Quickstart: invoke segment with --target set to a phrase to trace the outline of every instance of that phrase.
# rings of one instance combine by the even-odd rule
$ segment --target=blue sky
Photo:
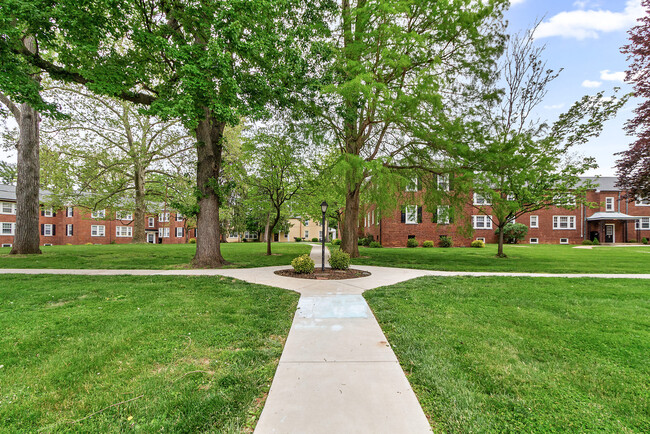
[[[563,68],[561,75],[551,84],[547,97],[537,112],[540,117],[553,120],[583,95],[594,94],[603,89],[608,94],[612,93],[614,87],[620,87],[622,93],[632,92],[632,87],[622,81],[627,64],[625,55],[619,49],[628,42],[627,31],[644,12],[640,0],[511,0],[512,5],[506,16],[510,24],[509,32],[518,32],[534,25],[537,21],[543,20],[536,34],[536,42],[546,45],[545,56],[549,68],[557,70]],[[626,135],[623,129],[625,121],[630,118],[637,101],[632,100],[618,113],[617,117],[606,124],[602,134],[577,150],[580,154],[595,157],[600,167],[588,174],[607,176],[615,175],[614,163],[617,158],[614,153],[626,150],[633,138]]]

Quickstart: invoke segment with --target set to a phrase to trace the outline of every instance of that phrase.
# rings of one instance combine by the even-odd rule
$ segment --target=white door
[[[147,243],[155,243],[155,234],[151,232],[148,232],[147,235]]]

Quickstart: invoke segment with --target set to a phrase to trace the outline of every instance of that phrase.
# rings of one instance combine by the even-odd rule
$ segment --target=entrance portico
[[[632,216],[618,212],[598,212],[587,218],[587,232],[588,238],[592,241],[597,238],[600,243],[625,243],[629,241],[628,228],[628,222],[638,220],[639,217]]]

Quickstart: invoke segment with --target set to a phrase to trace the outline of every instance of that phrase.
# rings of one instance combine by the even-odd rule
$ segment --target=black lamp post
[[[322,218],[322,229],[321,233],[322,237],[322,270],[324,273],[325,267],[325,242],[326,234],[325,229],[326,231],[325,224],[325,217],[328,206],[327,202],[323,201],[321,204]]]

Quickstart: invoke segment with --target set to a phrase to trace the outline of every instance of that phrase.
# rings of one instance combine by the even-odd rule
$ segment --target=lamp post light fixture
[[[325,267],[325,241],[326,235],[325,220],[325,216],[327,211],[328,205],[326,201],[321,202],[322,220],[322,229],[321,233],[322,249],[322,270],[324,273]]]

